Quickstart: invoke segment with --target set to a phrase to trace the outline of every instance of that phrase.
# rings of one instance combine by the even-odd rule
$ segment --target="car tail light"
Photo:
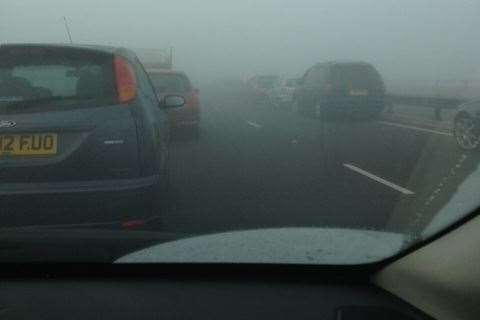
[[[115,56],[114,61],[114,70],[116,87],[117,91],[118,99],[120,103],[127,103],[135,99],[137,92],[137,86],[135,74],[133,68],[130,63],[123,58],[119,56]]]

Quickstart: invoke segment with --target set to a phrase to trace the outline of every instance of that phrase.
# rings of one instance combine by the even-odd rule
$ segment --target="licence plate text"
[[[0,157],[11,156],[22,156],[45,155],[53,155],[57,153],[57,134],[53,133],[47,133],[43,134],[0,134]]]

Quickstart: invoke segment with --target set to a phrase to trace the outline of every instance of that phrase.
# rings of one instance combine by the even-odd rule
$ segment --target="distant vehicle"
[[[267,99],[270,95],[271,91],[280,80],[278,76],[270,75],[260,75],[252,77],[248,82],[248,85],[253,92],[255,98],[263,99]]]
[[[297,78],[286,78],[277,82],[270,92],[270,101],[276,106],[284,106],[291,105],[293,98],[294,93],[298,85],[299,79]]]
[[[375,117],[379,115],[385,106],[385,87],[382,78],[376,69],[370,64],[362,62],[328,62],[317,64],[308,69],[295,92],[294,99],[293,108],[301,113],[318,117],[322,116],[337,115],[357,115]]]
[[[458,110],[454,119],[453,130],[455,139],[458,145],[462,149],[467,150],[471,150],[478,149],[479,144],[480,140],[480,100],[475,100],[463,104],[458,107]]]
[[[172,95],[182,96],[186,102],[183,107],[170,110],[168,113],[170,124],[173,129],[185,128],[190,130],[197,135],[199,134],[200,112],[200,107],[199,90],[193,87],[190,81],[185,73],[180,71],[160,69],[148,69],[147,71],[152,82],[159,99],[163,99],[165,96]]]
[[[166,97],[160,104],[147,75],[133,53],[126,49],[100,46],[48,45],[37,44],[10,45],[0,45],[0,136],[0,196],[53,194],[64,195],[88,193],[120,197],[134,195],[144,200],[155,202],[167,183],[168,124],[164,108],[184,105],[182,97]],[[76,217],[74,223],[84,222],[81,217]],[[101,221],[113,217],[95,217]]]

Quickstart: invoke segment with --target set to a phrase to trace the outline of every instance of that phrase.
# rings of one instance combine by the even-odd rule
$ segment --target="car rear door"
[[[143,114],[138,118],[141,120],[139,132],[139,138],[141,146],[140,151],[140,155],[142,167],[142,175],[160,174],[165,175],[168,156],[169,132],[168,118],[164,109],[160,107],[159,100],[164,98],[157,96],[154,86],[151,80],[140,61],[135,56],[133,65],[138,78],[139,92],[139,97],[141,100],[142,108],[138,110]]]

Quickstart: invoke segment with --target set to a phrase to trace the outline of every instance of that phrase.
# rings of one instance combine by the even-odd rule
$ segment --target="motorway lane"
[[[176,140],[171,149],[172,188],[169,194],[169,204],[163,210],[162,230],[185,233],[205,233],[239,229],[291,226],[336,226],[358,228],[386,229],[396,231],[411,230],[411,223],[421,202],[418,198],[428,196],[440,179],[443,172],[448,172],[455,164],[460,153],[449,136],[402,128],[374,121],[340,121],[323,123],[318,119],[302,117],[260,102],[253,102],[245,96],[216,92],[204,93],[202,120],[202,134],[199,140]],[[391,187],[349,169],[344,164],[353,165],[412,192],[406,195]],[[419,166],[428,168],[421,176],[418,172]],[[478,164],[478,156],[473,155],[470,162]],[[406,209],[398,214],[399,207]]]

